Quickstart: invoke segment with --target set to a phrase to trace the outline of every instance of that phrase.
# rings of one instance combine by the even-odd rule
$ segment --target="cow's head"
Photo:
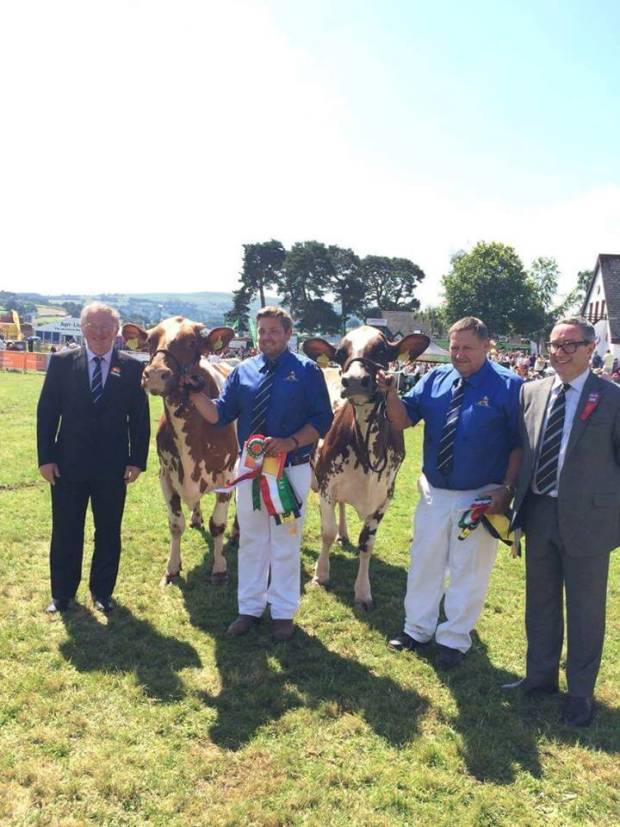
[[[210,353],[219,353],[230,342],[235,332],[229,327],[218,327],[208,331],[203,324],[191,321],[180,316],[164,320],[148,331],[133,323],[124,324],[122,334],[125,341],[137,340],[139,347],[148,347],[150,359],[143,372],[142,379],[142,386],[152,394],[166,396],[179,390],[181,377],[188,377],[195,382],[200,375],[199,364],[201,356]]]
[[[341,367],[341,395],[347,398],[354,404],[364,404],[373,399],[376,393],[376,376],[379,369],[387,370],[390,362],[402,355],[407,355],[409,359],[415,359],[424,351],[430,342],[429,337],[423,334],[410,334],[395,342],[391,342],[376,328],[369,326],[362,326],[345,335],[337,348],[320,338],[314,338],[304,341],[303,348],[305,353],[320,364],[322,360],[337,362]]]

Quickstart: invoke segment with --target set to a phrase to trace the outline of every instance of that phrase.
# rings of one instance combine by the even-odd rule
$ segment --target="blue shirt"
[[[453,366],[442,366],[429,372],[403,398],[409,418],[415,425],[421,418],[425,421],[423,464],[423,471],[432,486],[453,490],[469,490],[492,484],[501,484],[505,478],[509,455],[514,448],[520,446],[519,427],[519,395],[522,379],[512,372],[488,360],[478,371],[466,379],[462,404],[455,434],[454,459],[451,471],[446,475],[437,468],[438,447],[452,396],[452,387],[461,376]]]
[[[285,350],[276,360],[275,376],[266,418],[265,436],[284,438],[291,436],[307,424],[312,425],[322,437],[327,433],[333,418],[328,392],[323,374],[319,366],[307,357]],[[244,444],[250,434],[251,416],[253,404],[259,385],[267,370],[267,363],[265,355],[261,353],[240,363],[230,374],[219,398],[214,401],[218,409],[219,417],[218,424],[227,424],[238,419],[237,428],[240,445]],[[313,450],[313,445],[307,445],[289,453],[288,460],[309,457]]]

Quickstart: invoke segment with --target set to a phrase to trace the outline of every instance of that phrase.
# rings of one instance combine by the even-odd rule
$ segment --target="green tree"
[[[303,317],[308,303],[315,300],[324,298],[325,294],[332,289],[332,280],[335,275],[334,264],[326,246],[322,242],[312,241],[295,243],[287,253],[279,283],[280,291],[284,303],[288,306],[293,317],[298,319]]]
[[[335,311],[332,305],[324,299],[312,299],[305,302],[301,314],[297,316],[297,328],[302,332],[310,332],[328,334],[339,333],[341,325],[341,317]]]
[[[239,289],[233,292],[233,307],[224,314],[224,319],[237,333],[244,332],[249,330],[249,317],[251,296],[243,285],[242,285]]]
[[[367,315],[383,310],[406,310],[411,311],[419,308],[419,301],[414,294],[416,287],[423,279],[425,275],[421,268],[409,259],[370,255],[361,260],[361,276],[365,291],[364,308]]]
[[[61,305],[66,311],[69,316],[75,318],[79,317],[83,308],[83,303],[79,303],[71,301],[61,302]]]
[[[524,333],[541,328],[544,323],[545,314],[544,307],[533,281],[527,274],[520,259],[512,247],[498,242],[478,242],[472,250],[453,261],[452,269],[442,280],[446,301],[446,315],[451,322],[470,315],[481,318],[493,334]]]
[[[363,313],[363,308],[365,292],[365,286],[361,276],[360,259],[352,250],[332,245],[327,248],[333,267],[333,274],[331,278],[331,291],[341,306],[340,331],[345,332],[348,318],[354,314]]]
[[[278,284],[281,278],[282,270],[286,255],[286,250],[280,242],[273,239],[270,241],[243,245],[244,252],[241,279],[242,287],[246,292],[250,300],[258,292],[261,307],[265,307],[265,290],[272,288]]]

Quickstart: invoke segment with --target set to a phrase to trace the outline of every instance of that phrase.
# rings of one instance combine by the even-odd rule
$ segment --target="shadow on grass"
[[[225,637],[226,626],[237,615],[236,592],[236,560],[231,542],[227,548],[230,576],[229,587],[210,586],[210,555],[177,584],[183,594],[191,624],[213,635],[215,645],[215,656],[223,687],[217,696],[202,694],[204,702],[217,710],[218,717],[210,732],[213,742],[224,748],[236,751],[253,738],[259,728],[282,717],[287,711],[301,707],[319,710],[327,718],[336,718],[347,712],[360,714],[374,731],[394,746],[403,745],[414,737],[418,729],[418,719],[425,711],[427,702],[416,693],[404,690],[392,680],[376,676],[358,662],[332,652],[316,637],[297,628],[293,641],[284,645],[271,642],[268,617],[259,628],[242,639]]]
[[[116,603],[114,611],[109,616],[106,624],[99,622],[90,610],[78,605],[74,610],[63,613],[62,618],[70,639],[60,645],[60,653],[79,671],[109,673],[121,672],[134,674],[148,696],[164,701],[173,701],[181,698],[186,693],[176,672],[187,667],[201,667],[201,662],[197,652],[190,644],[162,635],[149,622],[138,619],[126,608]]]
[[[462,754],[468,770],[477,780],[508,784],[515,780],[515,768],[519,767],[537,777],[542,775],[539,753],[539,740],[544,739],[573,745],[577,743],[588,748],[614,753],[620,750],[620,711],[598,703],[595,718],[591,728],[575,729],[559,723],[561,697],[513,698],[500,691],[502,684],[517,680],[522,676],[495,667],[489,659],[486,646],[474,631],[472,647],[462,665],[452,671],[444,672],[436,670],[438,679],[451,691],[459,711],[449,724],[462,736]],[[405,570],[373,557],[371,564],[371,582],[376,608],[373,612],[356,614],[359,619],[388,639],[402,630],[403,606],[407,576]],[[357,573],[358,561],[355,547],[349,543],[341,550],[335,548],[332,554],[330,592],[347,605],[353,606],[353,584]],[[407,653],[394,657],[421,657],[433,664],[436,650],[434,644],[414,655]]]

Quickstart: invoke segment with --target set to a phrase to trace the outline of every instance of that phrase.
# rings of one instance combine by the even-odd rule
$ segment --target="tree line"
[[[251,301],[258,295],[261,306],[265,305],[267,292],[276,292],[295,320],[297,329],[303,332],[336,333],[345,331],[349,320],[377,315],[382,310],[417,310],[420,301],[415,297],[415,288],[426,276],[418,265],[406,258],[371,255],[361,258],[351,249],[314,241],[297,242],[287,251],[280,241],[273,240],[243,245],[243,262],[239,288],[233,294],[233,308],[226,315],[226,321],[239,331],[248,330]]]
[[[248,330],[251,301],[256,297],[264,307],[268,291],[275,292],[296,321],[296,328],[302,332],[332,333],[345,332],[348,322],[379,315],[382,310],[418,311],[420,304],[414,292],[426,274],[410,259],[371,255],[361,258],[350,249],[313,241],[295,243],[288,251],[278,240],[245,244],[240,286],[233,294],[233,307],[226,315],[226,321],[240,331]],[[439,334],[452,322],[466,315],[474,315],[484,320],[494,335],[521,335],[540,340],[562,314],[579,311],[592,275],[591,270],[577,273],[575,288],[561,299],[557,297],[560,271],[555,258],[539,256],[526,268],[514,248],[501,243],[480,241],[468,252],[460,251],[451,257],[451,270],[442,277],[443,301],[418,313]]]

